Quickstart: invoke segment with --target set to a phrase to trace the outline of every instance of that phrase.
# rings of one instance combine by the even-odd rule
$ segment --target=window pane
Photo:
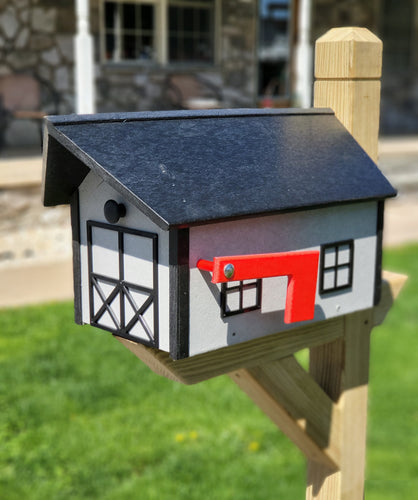
[[[135,29],[135,4],[125,3],[123,4],[122,5],[122,25],[124,30],[131,29]]]
[[[334,247],[330,247],[332,248],[327,248],[325,251],[325,258],[324,263],[326,268],[332,267],[336,265],[336,248]]]
[[[115,53],[115,36],[112,34],[107,34],[106,37],[106,59],[109,60],[113,60],[115,56],[114,51]]]
[[[116,15],[115,17],[116,10],[116,6],[115,2],[106,2],[105,5],[105,14],[104,12],[105,18],[105,24],[106,28],[114,28],[116,23]]]
[[[205,61],[209,61],[213,59],[213,55],[212,44],[211,44],[209,39],[207,38],[200,38],[198,41],[198,58]]]
[[[184,31],[187,32],[193,32],[194,30],[194,9],[189,8],[185,8],[184,10],[183,8],[183,13]]]
[[[233,291],[229,293],[227,293],[226,298],[226,311],[228,312],[232,312],[236,311],[240,309],[240,293],[237,289],[237,291]]]
[[[169,10],[169,28],[170,32],[178,31],[179,27],[179,9],[174,7],[170,7]]]
[[[254,286],[253,288],[245,289],[243,291],[243,306],[244,310],[246,308],[253,307],[257,305],[257,288]]]
[[[169,42],[169,56],[170,60],[175,61],[179,59],[178,39],[177,37],[171,36],[170,35]]]
[[[349,267],[348,265],[343,267],[338,268],[337,275],[337,287],[341,287],[349,285]]]
[[[199,9],[198,13],[198,17],[199,21],[198,28],[201,34],[209,34],[210,30],[210,25],[211,11],[207,9]]]
[[[185,59],[190,61],[196,59],[195,55],[196,49],[196,45],[194,41],[193,37],[185,37],[184,42],[184,55]]]
[[[339,265],[344,264],[348,264],[350,260],[350,247],[348,244],[346,245],[339,246],[338,253],[338,263]]]
[[[329,270],[324,272],[323,279],[323,289],[326,290],[330,290],[334,288],[335,286],[335,270]]]
[[[135,35],[124,35],[123,38],[123,58],[126,59],[136,59],[136,39]]]
[[[153,30],[154,26],[154,7],[150,5],[142,5],[141,8],[141,28],[144,30]]]
[[[153,53],[153,37],[151,36],[143,36],[141,39],[141,44],[139,56],[142,59],[152,59]]]

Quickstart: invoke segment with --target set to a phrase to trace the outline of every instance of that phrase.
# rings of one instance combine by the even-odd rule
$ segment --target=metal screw
[[[225,277],[229,279],[233,277],[235,270],[233,264],[229,263],[224,266],[224,273]]]

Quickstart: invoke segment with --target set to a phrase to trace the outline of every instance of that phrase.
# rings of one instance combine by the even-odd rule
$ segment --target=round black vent
[[[118,203],[114,200],[108,200],[104,206],[104,213],[106,220],[110,223],[118,223],[119,219],[125,217],[126,213],[126,208],[124,204]]]

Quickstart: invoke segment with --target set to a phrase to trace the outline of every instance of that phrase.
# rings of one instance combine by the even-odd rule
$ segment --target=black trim
[[[87,221],[88,264],[89,276],[90,324],[94,326],[110,332],[117,336],[125,338],[138,343],[158,348],[159,344],[158,282],[158,234],[99,222]],[[153,287],[149,288],[125,280],[123,263],[124,247],[124,234],[127,234],[152,239],[153,277]],[[93,272],[93,259],[92,252],[93,242],[92,231],[94,227],[117,232],[118,236],[119,268],[119,279],[112,278]],[[137,337],[128,333],[138,321],[140,323],[148,337],[149,341]],[[135,290],[147,293],[148,297],[139,308],[129,290]],[[152,306],[154,322],[152,331],[143,318],[145,311]],[[126,325],[125,308],[125,298],[135,312],[133,318]],[[107,311],[114,324],[114,328],[108,327],[99,323],[101,317]],[[119,321],[111,306],[112,301],[119,296],[120,304]],[[112,292],[106,297],[100,286],[100,282],[104,282],[114,286]],[[102,305],[94,314],[94,289],[102,300]]]
[[[235,282],[222,283],[221,288],[220,302],[221,312],[221,317],[223,318],[256,310],[261,309],[261,298],[262,282],[261,278],[256,280],[252,280],[251,283],[244,283],[244,281],[240,281],[238,285],[229,286]],[[253,306],[243,307],[244,291],[256,288],[256,296],[255,303]],[[227,295],[238,291],[239,295],[239,305],[237,309],[233,310],[227,310],[228,304]]]
[[[189,229],[178,229],[169,231],[169,248],[170,260],[169,265],[170,295],[169,320],[170,324],[170,356],[175,360],[182,359],[189,356],[189,332],[190,328],[189,321],[190,316],[189,283]]]
[[[45,206],[52,206],[70,203],[71,195],[76,191],[90,171],[89,165],[87,165],[82,154],[77,157],[70,148],[71,142],[56,131],[56,137],[49,132],[48,122],[46,122],[48,135],[45,139],[44,154],[45,167],[43,172],[42,195],[43,202]]]
[[[72,233],[72,249],[73,271],[74,306],[74,319],[77,324],[83,324],[82,315],[81,273],[80,239],[80,217],[79,194],[78,189],[71,195],[70,206]]]
[[[352,288],[354,259],[354,239],[346,240],[321,245],[320,269],[319,294],[325,294],[350,288]],[[338,248],[349,245],[349,258],[348,262],[340,263],[338,261]],[[347,283],[339,286],[337,283],[338,273],[338,269],[347,268],[347,266],[349,271]],[[324,276],[325,272],[330,270],[334,271],[334,283],[332,287],[324,288]],[[325,263],[325,254],[328,249],[335,249],[335,264],[326,266]]]
[[[375,306],[379,304],[381,298],[382,276],[382,265],[383,243],[384,214],[384,201],[379,201],[377,204],[377,216],[376,239],[376,253],[375,276],[374,299],[374,304]]]

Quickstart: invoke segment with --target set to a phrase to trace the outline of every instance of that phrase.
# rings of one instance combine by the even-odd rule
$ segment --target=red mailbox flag
[[[286,324],[301,321],[310,320],[314,318],[316,290],[318,271],[319,251],[299,251],[292,252],[214,257],[213,261],[200,259],[197,263],[197,267],[201,270],[212,272],[212,283],[219,283],[255,279],[259,279],[278,276],[288,276],[288,282],[284,320]]]

